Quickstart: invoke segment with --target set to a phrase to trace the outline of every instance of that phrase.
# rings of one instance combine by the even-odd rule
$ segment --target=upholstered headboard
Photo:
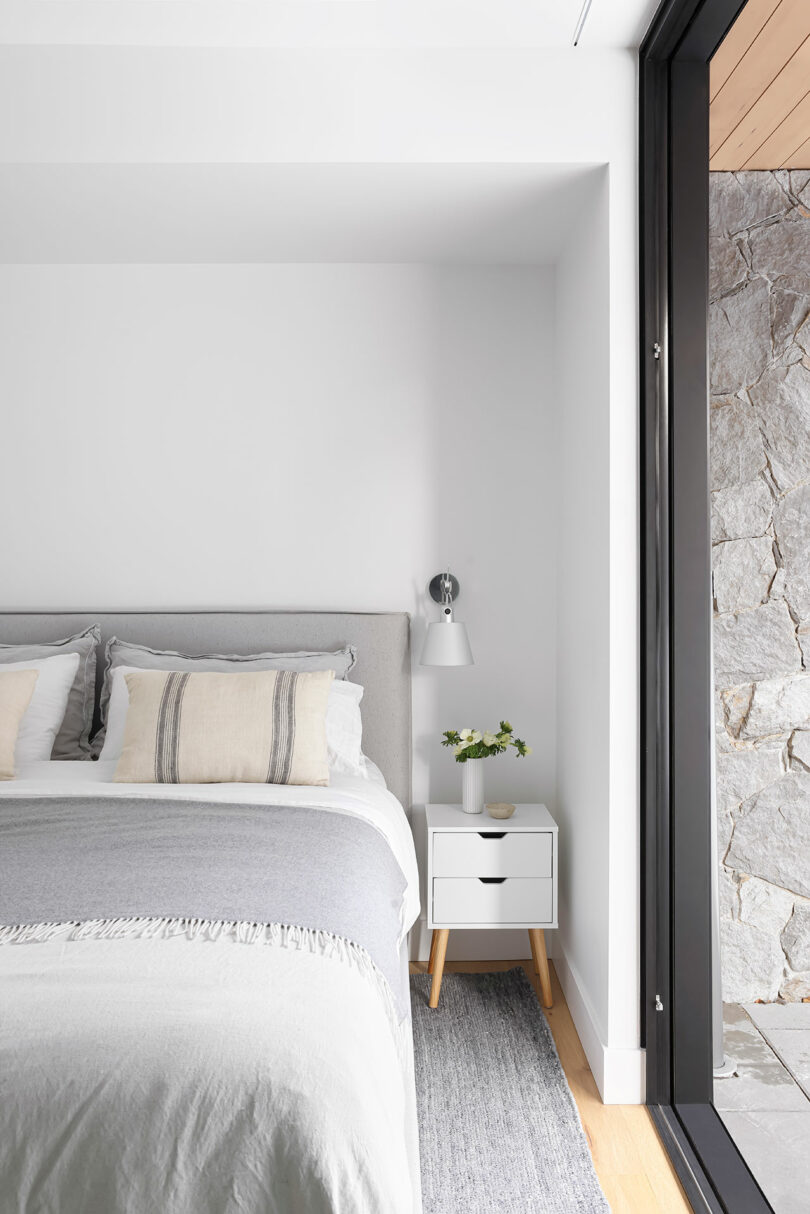
[[[96,678],[99,686],[103,672],[103,651],[109,636],[116,635],[130,641],[186,653],[254,653],[266,651],[333,650],[349,643],[357,647],[357,662],[349,677],[366,688],[362,704],[364,752],[381,768],[391,791],[409,809],[411,790],[411,686],[408,614],[404,613],[366,613],[299,611],[171,611],[167,612],[130,612],[0,613],[0,643],[29,643],[61,639],[97,622],[103,631]]]

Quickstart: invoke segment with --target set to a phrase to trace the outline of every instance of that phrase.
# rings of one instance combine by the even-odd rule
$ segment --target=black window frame
[[[641,628],[642,883],[643,919],[642,1021],[647,1059],[647,1103],[689,1199],[696,1211],[757,1214],[771,1209],[712,1104],[711,861],[711,596],[708,431],[709,60],[744,5],[743,0],[664,0],[640,49],[640,312]]]

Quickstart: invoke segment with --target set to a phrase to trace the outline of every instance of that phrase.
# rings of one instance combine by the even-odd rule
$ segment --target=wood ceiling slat
[[[771,169],[779,167],[809,167],[795,163],[794,158],[798,149],[810,139],[810,92],[808,92],[776,128],[771,135],[742,166],[746,169]],[[805,84],[810,83],[805,76]]]
[[[749,47],[718,92],[711,107],[710,152],[713,156],[784,67],[797,48],[810,34],[810,0],[781,0],[779,5]]]
[[[755,102],[729,136],[711,158],[710,165],[712,169],[736,168],[741,166],[754,167],[749,161],[763,145],[770,142],[770,136],[776,131],[810,87],[810,37],[808,37],[790,58],[766,90]],[[799,139],[792,147],[798,146]],[[810,0],[806,1],[810,10]]]
[[[749,0],[710,62],[710,96],[713,100],[751,44],[760,32],[779,4],[781,0]]]
[[[789,169],[810,169],[810,137],[804,144],[789,156],[782,167]]]

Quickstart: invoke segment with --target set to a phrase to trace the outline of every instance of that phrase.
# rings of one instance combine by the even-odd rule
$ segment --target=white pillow
[[[77,672],[80,659],[80,653],[71,653],[30,661],[7,663],[2,664],[2,671],[33,670],[39,672],[30,703],[21,720],[15,748],[15,764],[50,760],[55,739],[64,719],[69,695]]]
[[[364,755],[362,758],[362,775],[371,782],[380,785],[382,788],[387,789],[387,783],[383,774],[377,765],[371,759]]]
[[[360,705],[364,692],[364,687],[346,680],[335,679],[330,689],[326,718],[326,729],[329,767],[331,772],[367,778],[362,753],[362,724]]]
[[[120,666],[113,669],[111,673],[111,689],[107,709],[107,720],[103,746],[98,757],[100,761],[118,761],[122,754],[124,734],[129,703],[128,691],[125,679],[125,674],[140,673],[139,668]]]
[[[331,772],[369,778],[362,752],[362,724],[360,705],[364,689],[360,685],[336,678],[330,687],[326,718],[326,727],[329,768]],[[105,739],[98,761],[117,761],[121,757],[129,700],[125,674],[139,672],[137,668],[120,666],[113,668]]]

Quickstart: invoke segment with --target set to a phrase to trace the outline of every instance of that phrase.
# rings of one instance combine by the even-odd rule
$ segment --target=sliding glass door
[[[741,8],[741,0],[673,0],[663,5],[641,50],[641,412],[643,628],[644,969],[642,1020],[646,1030],[648,1103],[695,1209],[751,1214],[770,1208],[713,1104],[713,943],[714,817],[711,539],[709,501],[708,247],[709,241],[709,60]]]

